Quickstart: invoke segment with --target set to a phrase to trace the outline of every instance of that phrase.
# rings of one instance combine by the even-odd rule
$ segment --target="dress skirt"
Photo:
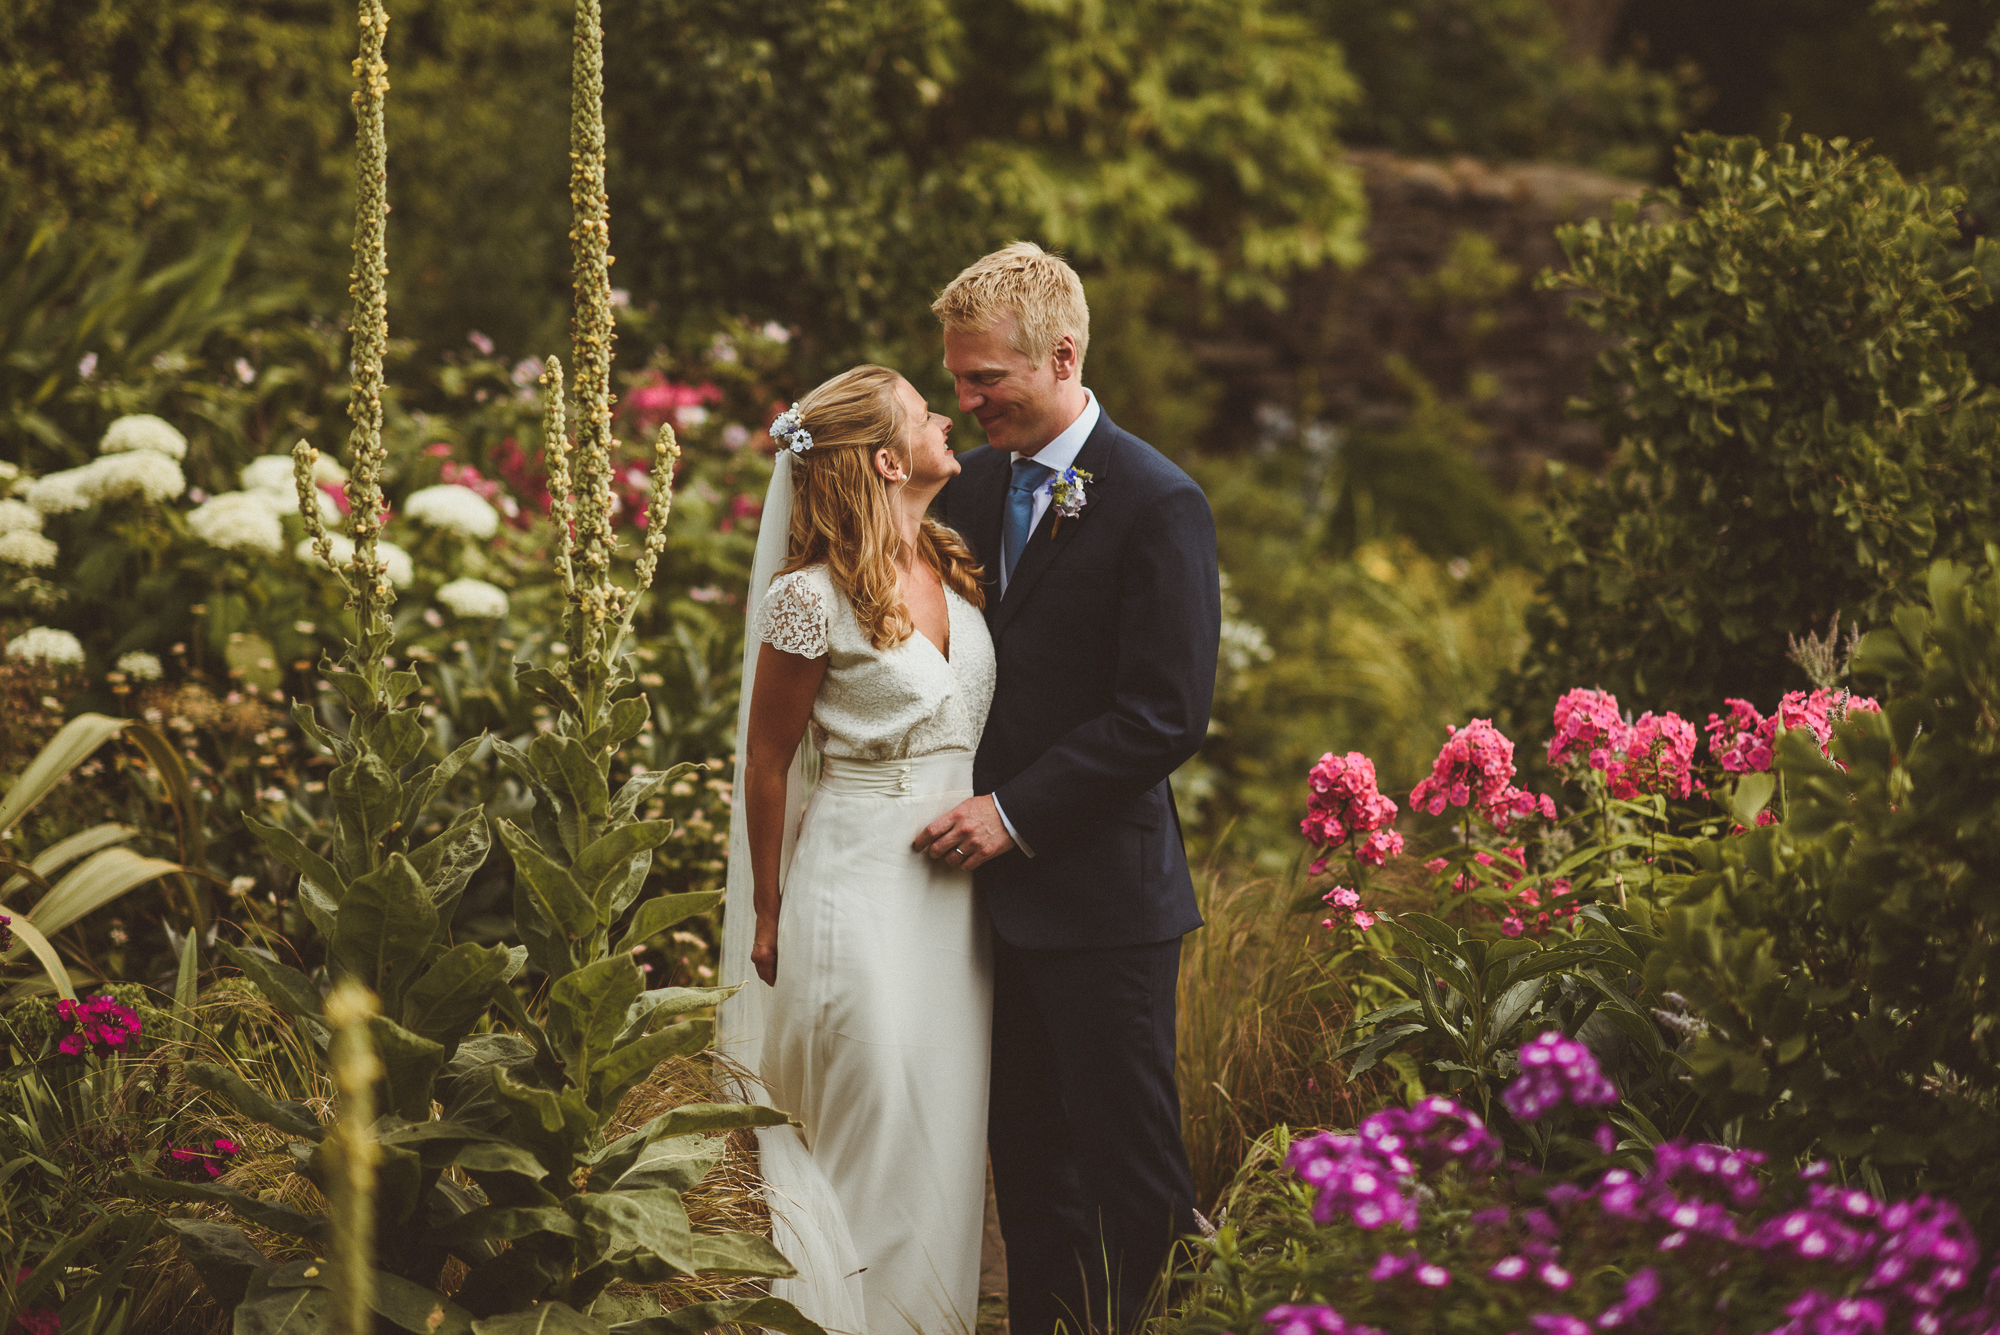
[[[801,1120],[807,1145],[841,1204],[860,1266],[868,1329],[853,1335],[969,1335],[975,1328],[984,1201],[992,988],[988,922],[969,875],[911,850],[922,828],[972,794],[970,751],[951,751],[905,761],[873,762],[827,759],[807,807],[783,891],[778,940],[778,978],[771,995],[761,1074],[773,1104]]]

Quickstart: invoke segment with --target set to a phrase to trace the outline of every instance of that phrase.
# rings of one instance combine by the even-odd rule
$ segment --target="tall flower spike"
[[[354,586],[346,572],[338,567],[334,561],[332,541],[326,530],[319,508],[320,497],[316,480],[319,451],[302,438],[296,444],[292,452],[294,479],[299,499],[299,511],[312,546],[322,563],[332,569],[348,592],[351,606],[354,596]]]
[[[613,646],[605,643],[605,626],[619,616],[621,599],[609,576],[616,541],[612,523],[612,464],[618,446],[613,423],[610,374],[615,333],[609,274],[609,208],[604,165],[602,26],[600,0],[579,0],[575,12],[571,162],[573,293],[572,341],[577,404],[576,541],[582,556],[572,649],[577,664],[605,662]]]
[[[664,423],[655,438],[655,454],[651,477],[651,493],[647,513],[647,534],[642,553],[635,566],[635,586],[625,593],[623,613],[614,646],[628,633],[639,602],[653,581],[657,566],[666,544],[667,524],[671,513],[674,475],[681,451],[673,427]]]
[[[572,600],[575,590],[572,557],[573,531],[573,500],[571,495],[570,448],[567,433],[564,372],[559,357],[551,355],[540,381],[545,387],[543,435],[547,486],[551,504],[551,519],[556,529],[556,559],[565,599]]]
[[[389,18],[380,0],[361,0],[359,14],[360,51],[352,67],[359,86],[352,96],[357,118],[356,173],[357,195],[350,292],[353,300],[350,417],[349,529],[356,545],[352,579],[342,572],[362,642],[391,635],[390,609],[396,596],[377,548],[384,509],[379,479],[385,454],[382,438],[383,363],[387,342],[387,162],[384,104],[389,85],[384,49]],[[332,566],[332,546],[318,520],[311,461],[317,454],[302,442],[293,455],[302,511],[320,557]]]

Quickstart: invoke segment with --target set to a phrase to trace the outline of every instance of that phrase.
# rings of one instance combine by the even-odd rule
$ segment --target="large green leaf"
[[[712,1042],[713,1024],[709,1021],[685,1021],[621,1045],[593,1064],[588,1073],[590,1106],[605,1113],[611,1111],[631,1088],[643,1080],[663,1061],[703,1050]]]
[[[582,1226],[560,1207],[518,1207],[484,1206],[468,1212],[436,1232],[433,1237],[438,1246],[455,1251],[486,1241],[512,1241],[542,1233],[575,1240],[583,1236]]]
[[[418,773],[408,785],[408,797],[401,816],[401,823],[407,829],[416,829],[417,822],[457,775],[476,755],[488,739],[482,733],[461,744],[442,761]]]
[[[386,1017],[376,1014],[368,1017],[370,1042],[382,1064],[389,1108],[405,1119],[416,1120],[429,1115],[435,1078],[447,1055],[442,1044],[413,1033]]]
[[[344,842],[340,855],[349,869],[370,865],[372,854],[390,838],[400,813],[402,790],[393,771],[376,754],[363,751],[331,772],[328,782],[338,816],[337,834]]]
[[[627,1009],[624,1027],[619,1034],[622,1041],[635,1038],[653,1024],[661,1020],[695,1011],[716,1007],[740,990],[741,984],[727,987],[705,988],[674,987],[648,990],[635,999]]]
[[[515,864],[517,883],[525,879],[536,903],[550,923],[563,932],[575,937],[583,937],[598,925],[594,903],[582,890],[570,870],[552,861],[529,835],[510,822],[502,821],[499,825],[502,840]]]
[[[799,1272],[768,1239],[751,1233],[733,1232],[721,1234],[696,1236],[693,1246],[694,1269],[701,1275],[753,1278],[791,1278]]]
[[[51,935],[140,885],[182,869],[176,863],[142,856],[122,847],[110,847],[97,852],[64,876],[27,916],[44,934]]]
[[[393,854],[379,870],[352,881],[339,907],[331,953],[339,968],[376,992],[390,1009],[399,1010],[403,992],[414,979],[416,967],[427,952],[440,926],[437,912],[414,865],[402,854]]]
[[[584,1161],[594,1165],[593,1178],[608,1185],[639,1164],[653,1142],[748,1128],[789,1124],[792,1119],[775,1108],[753,1104],[690,1103],[657,1115],[638,1129],[607,1144]]]
[[[66,723],[31,761],[0,800],[0,832],[10,829],[55,787],[72,769],[128,725],[130,721],[93,713],[84,713]]]
[[[106,847],[123,842],[141,833],[136,827],[113,823],[104,823],[59,841],[31,860],[26,866],[33,875],[45,881],[63,866]],[[16,875],[0,885],[0,903],[28,883],[26,876]]]
[[[304,974],[252,951],[244,950],[225,940],[217,943],[226,957],[248,977],[274,1006],[288,1014],[318,1022],[323,1022],[322,1000],[318,989]]]
[[[627,1010],[643,990],[643,976],[631,954],[615,955],[559,978],[549,990],[546,1030],[556,1052],[573,1071],[589,1071],[598,1058],[610,1052],[626,1021]]]
[[[621,1324],[612,1328],[612,1335],[698,1335],[723,1325],[737,1325],[753,1329],[760,1328],[782,1332],[786,1335],[828,1335],[821,1327],[807,1318],[790,1303],[781,1299],[765,1297],[729,1299],[691,1305],[663,1315]]]
[[[473,1328],[471,1314],[426,1286],[379,1269],[374,1272],[370,1308],[398,1328],[419,1335],[470,1335]],[[266,1289],[329,1289],[333,1278],[331,1268],[318,1261],[297,1261],[275,1269],[265,1276]]]
[[[709,911],[722,901],[722,891],[660,895],[641,903],[634,911],[617,949],[627,953],[653,936],[693,916]]]
[[[492,988],[503,980],[510,965],[510,952],[503,946],[481,946],[467,942],[453,947],[437,959],[405,993],[401,1021],[409,1031],[445,1045],[448,1058],[457,1043],[492,1005]]]
[[[10,929],[16,938],[13,948],[4,955],[0,955],[0,962],[11,959],[24,951],[32,952],[43,966],[50,981],[64,999],[76,1000],[76,992],[67,970],[53,944],[29,921],[17,918],[11,922]]]
[[[244,1300],[233,1312],[231,1335],[324,1335],[332,1306],[328,1292],[319,1288],[270,1288],[267,1281],[276,1268],[252,1273]]]
[[[668,1187],[685,1194],[723,1163],[727,1152],[726,1137],[707,1135],[674,1136],[620,1150],[592,1172],[590,1183],[592,1191]]]
[[[241,1302],[252,1272],[270,1266],[270,1261],[234,1226],[211,1220],[168,1218],[164,1223],[178,1235],[182,1254],[200,1277],[204,1288],[220,1307],[228,1311]]]
[[[526,1311],[479,1319],[472,1323],[472,1335],[608,1335],[611,1328],[558,1302],[540,1303]]]
[[[691,762],[683,762],[663,771],[650,771],[632,776],[623,786],[609,808],[608,821],[612,824],[620,824],[635,818],[640,807],[662,787],[673,781],[703,767]]]
[[[577,1264],[583,1270],[602,1262],[618,1262],[640,1257],[655,1260],[685,1275],[693,1271],[693,1237],[685,1207],[677,1191],[658,1188],[640,1191],[581,1194],[565,1198],[564,1207],[582,1229]]]
[[[322,1138],[323,1130],[314,1114],[305,1105],[275,1099],[227,1067],[204,1062],[188,1062],[183,1069],[186,1078],[191,1082],[218,1095],[243,1114],[288,1134],[316,1142]]]
[[[491,841],[483,806],[473,806],[462,811],[445,830],[410,853],[411,860],[425,884],[441,917],[448,921],[466,884],[488,857]]]
[[[140,747],[157,772],[175,814],[178,828],[178,857],[181,862],[198,870],[206,868],[205,825],[201,800],[194,791],[179,752],[163,734],[145,723],[133,722],[127,728],[127,739]]]
[[[608,883],[624,876],[638,855],[655,848],[673,834],[673,822],[664,820],[629,824],[611,829],[587,846],[576,860],[573,871],[581,887],[602,906]]]
[[[114,1179],[120,1186],[136,1195],[153,1195],[205,1204],[225,1204],[239,1217],[266,1229],[296,1237],[317,1245],[324,1241],[327,1223],[323,1216],[309,1215],[282,1205],[262,1201],[233,1188],[214,1183],[178,1182],[127,1172]]]
[[[270,853],[319,888],[336,906],[344,894],[344,883],[331,863],[313,851],[291,832],[279,826],[267,824],[246,815],[243,822]]]

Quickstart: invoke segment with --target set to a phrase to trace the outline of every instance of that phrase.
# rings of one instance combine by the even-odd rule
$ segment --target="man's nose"
[[[958,405],[961,412],[970,413],[983,403],[984,397],[975,386],[959,380],[954,386]]]

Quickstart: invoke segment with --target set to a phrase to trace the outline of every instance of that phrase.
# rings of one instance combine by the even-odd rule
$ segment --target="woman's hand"
[[[775,986],[778,964],[777,925],[774,919],[768,922],[760,915],[750,957],[752,963],[758,975],[766,985]]]

